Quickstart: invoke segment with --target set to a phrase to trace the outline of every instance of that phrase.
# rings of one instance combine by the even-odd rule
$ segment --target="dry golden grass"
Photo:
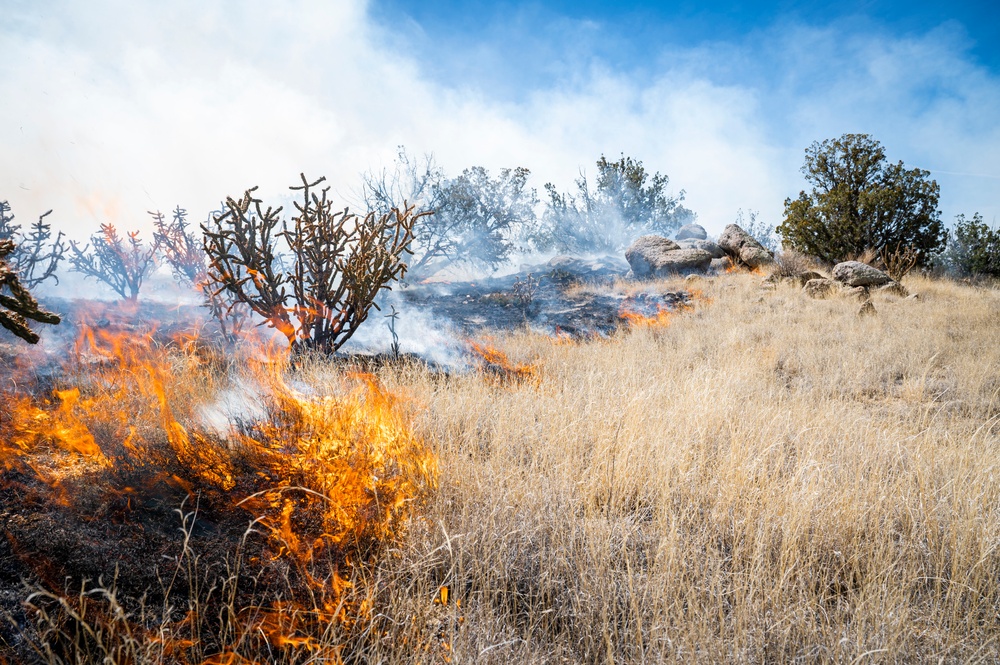
[[[511,359],[541,364],[540,384],[498,388],[471,374],[440,379],[419,368],[383,372],[383,379],[423,403],[418,427],[439,453],[441,488],[395,558],[384,563],[381,604],[390,636],[370,656],[385,662],[423,662],[425,657],[389,645],[448,642],[455,662],[580,662],[995,661],[1000,648],[1000,293],[911,278],[907,284],[919,300],[875,296],[876,317],[860,319],[852,299],[811,300],[792,285],[762,294],[753,275],[731,275],[700,283],[712,303],[673,318],[670,327],[635,331],[605,342],[565,346],[527,333],[501,340]],[[451,592],[448,606],[430,604],[442,584]]]
[[[391,390],[405,396],[417,432],[437,454],[440,480],[397,541],[376,562],[354,569],[352,589],[370,609],[351,626],[310,636],[325,649],[274,652],[227,662],[316,662],[319,653],[340,653],[347,662],[404,663],[909,662],[994,662],[1000,654],[1000,292],[911,277],[905,283],[919,300],[873,294],[876,317],[860,318],[853,299],[812,300],[792,284],[762,292],[759,275],[733,274],[697,282],[703,295],[665,327],[638,328],[601,341],[574,344],[526,333],[494,338],[512,362],[538,365],[533,381],[499,382],[476,372],[441,375],[415,363],[383,367],[378,376]],[[222,374],[178,366],[178,397],[194,404],[225,388]],[[295,377],[325,395],[342,382],[343,366],[313,360]],[[680,291],[686,284],[670,281],[641,287]],[[234,596],[231,614],[244,611]]]

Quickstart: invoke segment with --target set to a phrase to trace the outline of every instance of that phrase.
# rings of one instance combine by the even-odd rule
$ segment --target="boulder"
[[[882,286],[893,281],[886,273],[864,263],[856,261],[849,261],[836,264],[832,272],[834,279],[850,287],[859,287]]]
[[[654,276],[660,277],[675,274],[704,273],[709,267],[713,258],[708,252],[697,249],[678,249],[663,253],[654,269]]]
[[[794,275],[792,279],[798,282],[800,286],[804,287],[811,281],[816,280],[827,279],[821,274],[814,271],[807,271],[805,272]]]
[[[858,314],[859,317],[865,317],[872,316],[878,314],[874,306],[870,300],[863,302],[860,308]]]
[[[835,281],[821,277],[808,280],[805,284],[804,289],[808,296],[819,299],[827,297],[837,285]]]
[[[723,273],[733,265],[729,258],[714,258],[710,263],[710,271],[717,273]]]
[[[910,296],[908,291],[901,283],[894,281],[888,283],[881,286],[877,287],[876,291],[880,293],[885,293],[897,296],[903,298]]]
[[[730,224],[725,228],[718,241],[718,246],[729,255],[752,269],[768,264],[773,262],[773,253],[765,248],[754,238],[738,225]]]
[[[706,251],[711,254],[713,259],[724,258],[725,254],[721,248],[714,242],[704,239],[683,239],[676,242],[680,247],[686,249],[698,249]]]
[[[624,253],[635,278],[659,277],[677,273],[703,272],[708,268],[712,260],[712,256],[704,250],[685,248],[681,248],[671,240],[659,236],[647,235],[635,240]]]
[[[707,231],[700,225],[692,223],[682,226],[675,235],[675,240],[684,240],[688,239],[699,240],[703,240],[707,239]]]
[[[859,302],[866,302],[870,300],[869,288],[862,286],[858,286],[856,287],[849,287],[845,288],[844,293],[848,296],[856,298]]]

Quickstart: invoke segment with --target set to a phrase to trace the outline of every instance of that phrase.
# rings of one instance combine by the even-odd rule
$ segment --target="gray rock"
[[[773,262],[773,253],[765,248],[754,238],[739,226],[731,223],[725,228],[718,241],[718,246],[730,256],[752,269],[768,264]]]
[[[726,253],[714,242],[704,239],[684,239],[677,242],[680,247],[686,249],[698,249],[706,251],[711,254],[713,259],[724,258]]]
[[[835,265],[832,272],[834,279],[851,287],[859,287],[880,286],[894,281],[886,273],[859,261],[847,261]]]
[[[697,249],[678,249],[663,253],[654,269],[654,276],[660,277],[675,274],[704,273],[709,267],[713,258],[708,252]]]
[[[837,285],[835,281],[821,277],[808,280],[805,284],[804,289],[808,296],[819,299],[827,297]]]
[[[710,267],[710,271],[717,273],[722,273],[732,266],[730,259],[726,258],[716,258],[711,260]]]
[[[890,283],[877,287],[877,292],[891,294],[903,298],[910,296],[908,290],[901,284],[892,280]]]
[[[862,286],[858,286],[856,287],[847,287],[844,291],[845,294],[856,299],[861,302],[866,302],[870,300],[869,288]]]
[[[636,278],[659,277],[677,273],[704,272],[709,266],[713,257],[707,252],[696,249],[683,249],[671,240],[658,236],[648,235],[637,238],[626,251],[625,256]]]
[[[675,235],[675,239],[680,240],[690,239],[699,240],[703,240],[707,239],[707,231],[700,225],[692,223],[682,226]]]

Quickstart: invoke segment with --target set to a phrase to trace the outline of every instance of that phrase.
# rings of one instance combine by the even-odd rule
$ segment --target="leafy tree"
[[[953,273],[960,276],[971,277],[985,276],[1000,277],[1000,230],[991,228],[983,222],[983,217],[977,212],[968,220],[963,213],[956,217],[956,224],[949,241],[947,250],[942,257],[942,263]]]
[[[908,247],[917,252],[919,264],[927,264],[945,245],[948,238],[937,209],[940,188],[926,170],[906,168],[902,162],[888,164],[882,144],[867,134],[846,134],[838,139],[815,142],[807,149],[802,171],[813,188],[810,193],[802,191],[797,199],[786,199],[783,223],[777,229],[786,247],[833,263],[871,249],[876,253],[899,246]]]
[[[572,252],[597,251],[611,252],[620,251],[637,236],[648,233],[668,235],[684,224],[694,221],[695,214],[683,206],[684,190],[675,197],[667,193],[669,178],[657,172],[650,177],[640,161],[624,156],[616,161],[609,161],[603,154],[596,163],[598,171],[593,188],[583,174],[576,182],[577,194],[561,193],[550,183],[544,185],[549,198],[539,232],[535,236],[536,244],[542,249]]]
[[[530,172],[526,168],[502,169],[495,178],[483,167],[471,167],[455,178],[448,178],[429,154],[420,159],[410,156],[401,146],[393,168],[364,174],[362,197],[369,210],[382,214],[411,205],[417,210],[433,210],[433,214],[420,217],[414,225],[413,255],[409,262],[409,275],[418,278],[429,275],[452,263],[495,269],[505,262],[523,239],[531,235],[537,222],[535,212],[538,199],[535,191],[526,185]]]
[[[446,180],[435,187],[434,199],[436,223],[453,231],[454,242],[450,254],[451,259],[494,270],[508,261],[512,253],[518,249],[522,240],[533,232],[536,221],[535,208],[538,202],[536,191],[526,185],[530,172],[527,168],[502,169],[494,179],[484,167],[476,166],[464,170],[458,177]]]

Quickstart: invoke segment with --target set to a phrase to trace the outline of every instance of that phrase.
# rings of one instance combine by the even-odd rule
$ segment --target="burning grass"
[[[5,547],[29,583],[29,606],[18,617],[26,640],[3,648],[64,653],[105,654],[115,662],[245,663],[250,662],[510,663],[595,662],[990,661],[1000,659],[1000,357],[995,331],[1000,309],[998,291],[907,278],[919,301],[873,294],[879,316],[860,320],[848,299],[813,300],[789,284],[761,292],[758,277],[740,272],[697,283],[665,282],[644,291],[687,292],[689,307],[672,313],[669,326],[640,326],[592,342],[521,333],[491,339],[507,367],[530,358],[538,390],[498,390],[489,371],[444,374],[410,361],[379,366],[376,377],[354,375],[318,357],[293,370],[265,354],[256,362],[215,357],[194,343],[164,349],[97,338],[53,385],[2,403]],[[234,391],[253,399],[225,408],[223,396]],[[15,428],[9,409],[28,409]]]
[[[341,373],[336,382],[292,388],[286,366],[279,358],[245,359],[243,370],[215,367],[195,349],[162,348],[141,337],[89,333],[61,381],[77,385],[53,390],[53,397],[5,396],[0,407],[0,456],[7,535],[23,576],[36,585],[18,633],[6,638],[21,659],[31,651],[41,662],[75,661],[216,663],[257,662],[297,662],[307,657],[337,661],[354,625],[373,610],[364,578],[378,557],[397,538],[413,507],[437,479],[436,459],[411,431],[403,403],[370,375]],[[210,423],[222,392],[239,394],[242,412],[225,419],[223,428]]]

